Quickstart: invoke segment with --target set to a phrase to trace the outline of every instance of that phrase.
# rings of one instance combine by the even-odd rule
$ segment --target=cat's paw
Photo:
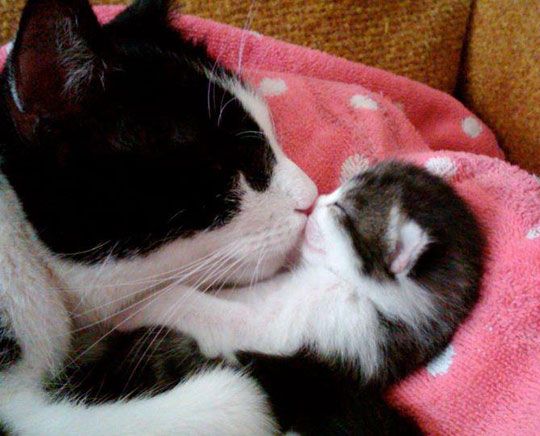
[[[177,388],[170,391],[167,400],[169,412],[174,412],[175,407],[184,404],[182,415],[189,418],[192,422],[181,422],[176,429],[172,420],[170,430],[198,429],[195,433],[205,435],[273,435],[277,434],[277,427],[265,394],[256,381],[246,374],[230,368],[223,367],[200,373],[193,376]]]

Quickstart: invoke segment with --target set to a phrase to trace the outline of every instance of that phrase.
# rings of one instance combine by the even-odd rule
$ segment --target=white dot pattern
[[[247,32],[252,36],[256,37],[258,39],[262,39],[263,37],[264,36],[260,33],[256,31],[252,30]]]
[[[428,363],[427,368],[428,373],[432,376],[436,377],[447,373],[449,369],[452,364],[455,353],[454,347],[450,344],[444,351],[430,362]]]
[[[461,125],[463,132],[468,136],[472,138],[476,138],[482,133],[483,129],[481,124],[476,118],[472,116],[468,116],[462,120]]]
[[[259,89],[263,96],[277,96],[282,94],[286,92],[288,88],[286,83],[283,79],[277,78],[264,78],[259,85]]]
[[[377,102],[370,97],[365,95],[360,94],[356,94],[351,97],[350,102],[351,106],[356,109],[360,109],[377,110],[379,106]]]
[[[340,182],[344,183],[354,176],[360,172],[369,169],[369,163],[368,159],[361,155],[357,153],[348,157],[343,163],[341,167],[340,174]]]
[[[529,239],[535,239],[540,237],[540,225],[537,225],[529,230],[526,235],[526,238]]]
[[[454,161],[447,157],[434,157],[426,161],[425,166],[428,171],[435,175],[445,178],[450,178],[454,176],[457,171],[457,167]]]

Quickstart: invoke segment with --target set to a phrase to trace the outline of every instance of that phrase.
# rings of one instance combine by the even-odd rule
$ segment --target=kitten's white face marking
[[[396,247],[396,254],[390,266],[395,275],[396,281],[379,282],[361,273],[362,261],[354,248],[347,232],[338,221],[337,216],[332,209],[346,191],[347,183],[330,194],[320,197],[306,227],[306,235],[302,248],[302,257],[312,268],[329,270],[345,283],[355,288],[356,295],[361,298],[366,298],[366,303],[373,304],[390,318],[398,318],[413,325],[419,324],[417,320],[434,316],[434,307],[430,294],[415,283],[408,275],[416,262],[431,241],[425,231],[415,222],[402,216],[397,208],[392,208],[388,221],[388,233],[389,245]]]
[[[303,256],[309,263],[322,268],[329,269],[341,277],[354,282],[358,280],[356,271],[359,265],[359,260],[346,233],[338,222],[332,210],[336,201],[338,201],[345,190],[342,186],[331,194],[320,196],[308,221],[302,252]]]

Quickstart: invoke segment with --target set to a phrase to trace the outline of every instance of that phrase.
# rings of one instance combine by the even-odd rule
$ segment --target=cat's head
[[[458,297],[461,291],[469,291],[473,300],[482,270],[482,255],[484,242],[481,230],[475,218],[465,203],[446,182],[424,170],[409,164],[391,161],[381,163],[357,175],[329,195],[320,197],[308,222],[302,253],[308,262],[329,268],[352,283],[361,283],[366,291],[385,289],[400,289],[414,283],[427,290],[444,293],[455,293]]]
[[[233,281],[248,279],[256,266],[261,278],[277,271],[299,239],[307,219],[306,212],[316,198],[316,188],[309,178],[284,155],[275,137],[269,112],[263,101],[235,75],[208,58],[204,49],[185,40],[169,23],[169,2],[164,0],[139,0],[107,25],[100,26],[87,0],[28,0],[14,44],[3,74],[0,126],[2,169],[14,188],[30,221],[41,239],[51,250],[72,260],[93,263],[104,259],[133,259],[165,252],[173,261],[176,254],[200,256],[218,252],[227,253],[237,268],[230,271]]]

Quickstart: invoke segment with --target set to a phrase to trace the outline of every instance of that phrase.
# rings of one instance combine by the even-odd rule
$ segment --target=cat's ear
[[[174,5],[175,1],[173,0],[136,0],[130,7],[133,11],[134,14],[138,15],[145,16],[149,19],[153,19],[158,20],[165,21],[169,19],[169,15]]]
[[[389,249],[387,260],[389,269],[393,274],[400,275],[406,275],[413,269],[421,255],[432,241],[426,231],[417,223],[413,220],[406,217],[398,207],[393,207],[390,213],[389,225],[387,233],[387,241]]]
[[[96,52],[101,42],[102,30],[87,0],[29,0],[24,8],[14,46],[7,64],[9,90],[13,105],[11,109],[27,116],[54,116],[71,110],[81,98],[90,91],[91,85],[103,79],[105,65]]]
[[[143,32],[146,34],[155,31],[162,31],[169,23],[171,13],[175,6],[175,0],[136,0],[114,19],[111,27],[119,29],[125,33],[138,33]]]

